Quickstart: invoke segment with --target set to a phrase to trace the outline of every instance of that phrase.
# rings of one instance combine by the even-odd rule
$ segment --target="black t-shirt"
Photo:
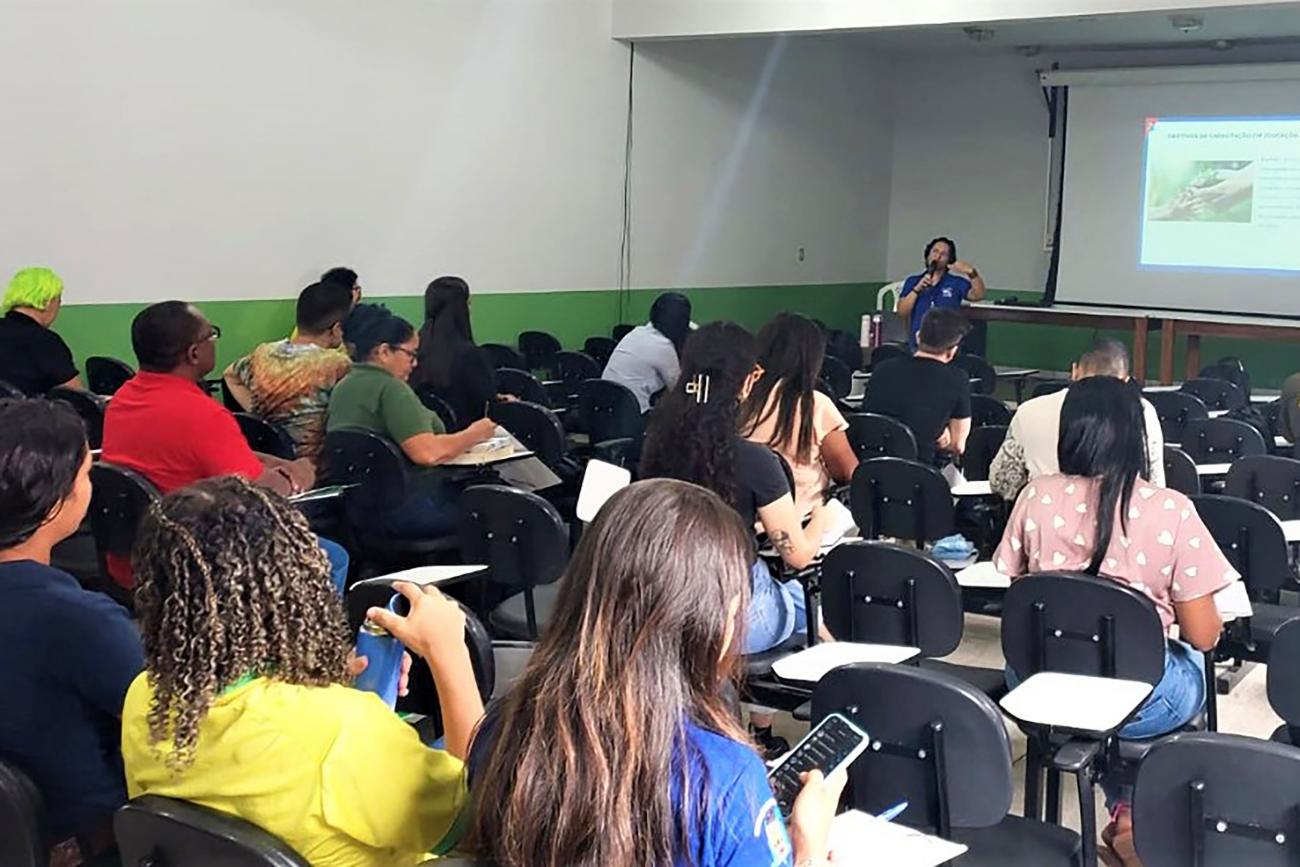
[[[873,370],[862,407],[863,412],[883,414],[900,420],[912,430],[917,440],[919,462],[930,463],[934,460],[936,441],[951,419],[969,418],[971,414],[969,377],[962,369],[928,358],[911,356],[889,360]]]
[[[758,509],[772,504],[783,496],[791,494],[791,486],[780,458],[770,449],[765,446],[738,438],[736,442],[736,455],[738,510],[743,518],[751,525],[758,520]]]
[[[448,431],[462,429],[486,416],[486,406],[495,399],[498,389],[496,373],[486,353],[472,342],[462,341],[457,344],[453,351],[447,384],[433,383],[430,371],[423,371],[418,365],[411,378],[411,385],[416,388],[430,388],[449,405],[456,416],[454,429],[447,419]]]
[[[67,382],[78,375],[71,352],[60,336],[23,313],[13,310],[0,320],[0,379],[16,387],[30,396],[42,396],[52,388]]]

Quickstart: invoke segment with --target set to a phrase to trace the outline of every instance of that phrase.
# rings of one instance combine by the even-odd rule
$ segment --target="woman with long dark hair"
[[[456,423],[460,428],[484,418],[491,403],[499,399],[497,377],[488,357],[474,342],[470,314],[470,290],[467,282],[458,276],[441,276],[429,283],[424,294],[425,318],[420,330],[418,363],[410,378],[413,389],[430,389],[449,404],[456,416]]]
[[[1119,731],[1122,738],[1148,739],[1178,729],[1199,713],[1206,699],[1202,652],[1215,646],[1222,624],[1212,595],[1239,577],[1218,547],[1187,496],[1139,478],[1146,468],[1144,416],[1139,392],[1129,384],[1108,375],[1082,379],[1071,386],[1062,408],[1058,455],[1061,474],[1036,477],[1021,491],[994,560],[997,570],[1013,578],[1037,571],[1077,571],[1101,575],[1134,587],[1152,600],[1167,631],[1177,623],[1181,640],[1168,639],[1164,676],[1137,714]],[[1113,820],[1102,837],[1115,864],[1138,865],[1133,851],[1130,813],[1131,787],[1111,774],[1104,782]]]
[[[670,292],[659,295],[651,307],[649,323],[632,329],[616,346],[601,378],[624,385],[636,395],[642,411],[649,410],[652,396],[673,386],[680,374],[680,356],[690,331],[691,303],[683,294]]]
[[[728,505],[710,491],[677,481],[653,480],[633,484],[609,500],[584,535],[561,582],[553,620],[514,687],[491,711],[476,735],[469,763],[473,812],[465,847],[506,867],[580,867],[826,863],[828,830],[844,781],[843,774],[824,780],[815,772],[795,803],[788,833],[773,799],[763,765],[728,707],[723,688],[735,678],[752,549],[746,527]],[[405,624],[392,627],[400,639]]]
[[[796,508],[804,516],[825,499],[825,492],[832,482],[849,483],[859,462],[846,437],[847,423],[831,398],[817,388],[825,352],[825,339],[821,329],[810,319],[795,313],[780,313],[758,333],[758,365],[763,371],[741,408],[741,434],[778,452],[788,463],[794,475]]]

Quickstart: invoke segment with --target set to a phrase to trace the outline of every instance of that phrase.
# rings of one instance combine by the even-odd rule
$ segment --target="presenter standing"
[[[924,255],[926,271],[910,276],[904,282],[897,306],[897,313],[909,321],[909,345],[915,349],[920,324],[924,316],[932,307],[957,308],[965,301],[978,301],[984,298],[986,290],[985,282],[975,267],[966,262],[956,259],[956,243],[949,238],[939,237],[932,240],[926,245]]]

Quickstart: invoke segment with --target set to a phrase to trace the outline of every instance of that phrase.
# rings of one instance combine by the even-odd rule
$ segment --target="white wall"
[[[290,296],[324,267],[345,262],[359,268],[372,295],[417,293],[435,273],[464,273],[479,292],[603,288],[617,286],[628,47],[611,39],[610,0],[389,0],[383,3],[324,0],[2,0],[0,21],[0,274],[37,262],[61,270],[77,303],[186,297],[199,300]],[[865,57],[808,43],[790,47],[774,66],[770,89],[749,123],[744,120],[768,42],[698,43],[645,49],[638,70],[634,282],[643,285],[726,285],[871,278],[883,263],[883,247],[853,244],[887,202],[888,136],[870,123],[885,101]],[[809,251],[803,268],[793,267],[800,243]],[[736,171],[719,173],[733,152]]]

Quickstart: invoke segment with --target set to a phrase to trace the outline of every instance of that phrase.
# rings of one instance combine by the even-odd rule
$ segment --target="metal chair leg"
[[[1076,775],[1080,813],[1081,843],[1081,857],[1082,867],[1097,867],[1097,836],[1094,787],[1090,768],[1082,768]]]
[[[1049,768],[1046,773],[1045,821],[1051,824],[1060,824],[1061,808],[1061,772],[1054,768]]]
[[[1030,737],[1027,742],[1027,749],[1025,763],[1024,817],[1037,821],[1041,820],[1042,816],[1040,796],[1042,783],[1042,763],[1035,737]]]

